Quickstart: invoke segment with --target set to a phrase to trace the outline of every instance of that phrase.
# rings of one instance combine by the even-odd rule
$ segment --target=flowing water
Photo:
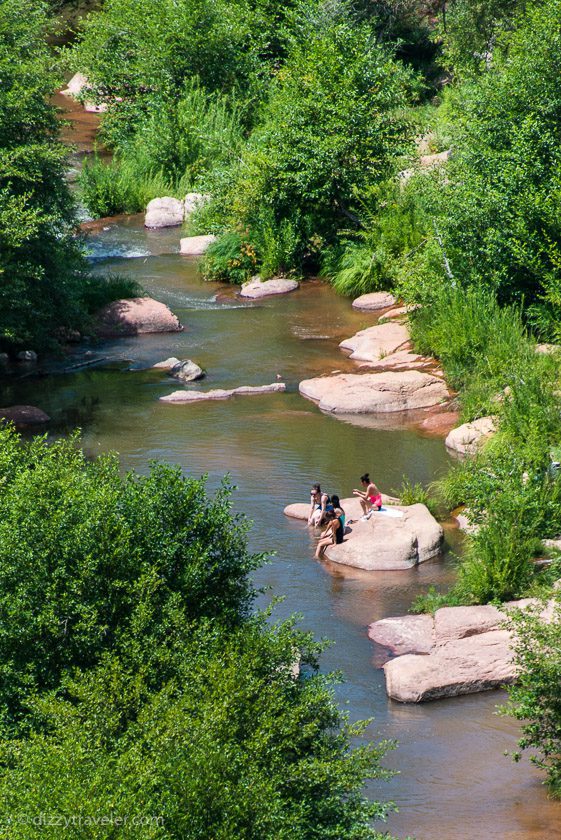
[[[257,585],[270,587],[259,603],[266,604],[272,595],[286,596],[274,613],[280,618],[302,612],[302,626],[334,641],[323,658],[323,668],[343,671],[346,681],[336,689],[339,702],[348,709],[351,719],[375,718],[365,737],[397,739],[399,746],[384,762],[400,772],[389,782],[369,784],[370,796],[395,800],[400,811],[389,818],[388,829],[400,837],[433,838],[550,838],[560,836],[561,805],[548,801],[539,775],[526,760],[517,765],[502,754],[515,748],[519,730],[514,722],[495,713],[505,694],[494,692],[420,705],[403,705],[387,700],[381,668],[385,653],[367,640],[366,627],[373,620],[406,612],[414,597],[432,584],[443,587],[453,579],[453,568],[449,553],[406,572],[368,573],[314,561],[313,540],[304,523],[284,518],[282,511],[287,502],[306,501],[310,483],[319,480],[327,491],[348,495],[366,469],[386,493],[399,486],[403,477],[426,484],[447,470],[449,463],[442,440],[421,435],[393,419],[391,427],[356,419],[346,422],[324,414],[297,393],[298,381],[325,371],[355,369],[337,348],[338,341],[375,321],[371,315],[357,313],[325,285],[313,281],[294,294],[253,304],[241,304],[229,289],[200,281],[195,261],[178,256],[179,230],[146,232],[139,217],[100,222],[88,235],[94,270],[118,272],[136,278],[149,294],[169,304],[185,326],[184,332],[109,341],[91,347],[88,362],[102,357],[103,365],[45,377],[12,378],[3,388],[2,404],[33,403],[50,413],[55,432],[81,425],[88,452],[118,450],[125,467],[145,471],[153,458],[178,464],[190,475],[208,473],[211,490],[227,472],[236,486],[235,508],[252,518],[251,549],[273,554],[269,563],[255,575]],[[286,382],[288,392],[189,405],[164,404],[158,398],[183,386],[150,366],[170,356],[191,358],[207,370],[207,379],[192,386],[201,389]],[[59,368],[85,360],[82,347]],[[458,532],[447,530],[448,545],[458,541]]]

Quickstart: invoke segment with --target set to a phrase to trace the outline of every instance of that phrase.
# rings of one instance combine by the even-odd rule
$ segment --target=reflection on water
[[[448,468],[449,460],[441,440],[422,437],[410,430],[351,424],[322,413],[296,392],[299,380],[324,372],[357,369],[337,348],[338,341],[373,322],[373,316],[357,312],[320,283],[311,283],[295,294],[244,305],[228,290],[200,282],[195,263],[176,254],[180,231],[145,232],[136,218],[120,224],[103,223],[88,235],[98,258],[95,271],[118,271],[136,278],[154,296],[170,304],[185,326],[184,333],[105,342],[95,350],[113,363],[110,369],[85,369],[74,374],[13,381],[3,389],[3,403],[36,403],[53,417],[55,430],[81,423],[88,451],[119,450],[125,466],[144,471],[152,458],[166,459],[195,475],[207,472],[213,489],[227,471],[238,488],[234,505],[253,519],[252,549],[275,553],[269,564],[256,574],[256,583],[286,597],[275,612],[279,618],[296,611],[304,613],[303,626],[334,642],[324,656],[324,668],[344,670],[347,680],[336,693],[353,718],[376,718],[366,738],[397,738],[400,747],[386,761],[401,772],[389,784],[371,784],[371,795],[395,799],[401,810],[387,824],[392,833],[427,840],[442,838],[538,838],[558,836],[559,806],[547,800],[538,776],[526,763],[515,765],[502,752],[515,747],[518,729],[511,720],[495,716],[495,705],[504,698],[498,692],[417,706],[404,706],[387,700],[382,672],[377,667],[387,654],[370,643],[365,630],[372,620],[406,612],[414,597],[429,585],[445,586],[453,577],[451,554],[404,572],[368,573],[313,561],[313,539],[304,523],[284,518],[282,508],[291,501],[306,500],[309,483],[320,479],[326,490],[347,496],[366,469],[386,493],[399,486],[403,476],[425,485]],[[158,398],[181,386],[164,372],[149,369],[152,364],[170,356],[193,359],[207,370],[207,378],[191,387],[202,388],[268,384],[280,375],[288,387],[287,393],[233,399],[226,402],[179,405],[162,404]],[[140,249],[156,256],[125,259]],[[448,540],[458,540],[458,532],[448,531]]]

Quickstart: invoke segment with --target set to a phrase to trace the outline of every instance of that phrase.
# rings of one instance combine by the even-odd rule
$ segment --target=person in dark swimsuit
[[[327,547],[334,544],[340,544],[343,540],[344,529],[339,517],[338,517],[334,513],[328,514],[329,518],[328,525],[322,534],[316,548],[315,557],[317,559],[321,559]]]
[[[332,495],[331,500],[333,505],[335,516],[339,519],[341,526],[336,531],[336,543],[338,544],[342,543],[345,531],[346,521],[346,515],[341,505],[339,497],[336,495]]]

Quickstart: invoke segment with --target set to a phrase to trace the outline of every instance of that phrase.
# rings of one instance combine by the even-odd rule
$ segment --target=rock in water
[[[165,304],[147,297],[117,300],[105,306],[98,314],[98,323],[97,334],[102,337],[119,337],[162,332],[180,332],[183,328],[178,319]]]
[[[161,228],[179,226],[183,223],[184,215],[184,206],[182,201],[178,199],[170,197],[162,197],[151,200],[148,204],[146,209],[144,225],[148,228]]]
[[[37,353],[32,350],[23,350],[18,353],[16,357],[18,361],[26,363],[36,363],[38,358]]]
[[[417,504],[409,506],[398,506],[391,509],[402,512],[402,517],[386,516],[383,511],[373,513],[369,520],[352,522],[351,532],[341,544],[328,546],[325,553],[328,559],[334,562],[370,571],[379,571],[408,569],[437,555],[440,551],[443,539],[443,532],[441,527],[423,504]]]
[[[394,306],[396,302],[395,296],[388,292],[375,292],[362,295],[352,301],[352,308],[363,311],[374,311],[388,308]]]
[[[386,413],[407,411],[436,405],[450,397],[447,388],[443,380],[427,373],[416,371],[391,371],[382,373],[366,374],[340,374],[305,380],[300,383],[299,388],[302,395],[319,403],[319,408],[328,412],[340,414]]]
[[[273,295],[285,294],[299,289],[299,283],[293,279],[278,277],[263,281],[257,276],[241,286],[240,297],[252,299],[257,299]]]
[[[198,256],[203,255],[211,244],[216,240],[216,236],[212,235],[200,235],[202,236],[185,237],[180,240],[180,254],[190,256]]]
[[[417,702],[478,692],[495,688],[514,681],[515,672],[510,645],[510,634],[505,630],[493,630],[482,634],[456,640],[436,649],[429,655],[408,654],[392,660],[384,665],[387,693],[393,699],[403,702]]]
[[[238,395],[254,395],[267,393],[282,392],[286,390],[285,383],[273,383],[275,384],[260,386],[243,386],[232,389],[216,389],[205,392],[197,391],[176,391],[169,395],[160,398],[160,401],[175,404],[185,404],[209,400],[223,400]]]
[[[81,73],[76,73],[69,81],[65,89],[61,90],[62,95],[73,97],[77,97],[85,86],[86,88],[89,83],[87,77]]]
[[[196,364],[192,360],[188,359],[172,366],[170,370],[170,373],[173,377],[183,381],[194,381],[203,378],[205,374],[201,367]]]
[[[406,616],[392,617],[382,619],[371,624],[368,629],[368,635],[371,640],[384,647],[388,648],[395,654],[401,655],[409,653],[428,654],[434,646],[434,623],[431,615],[404,615]]]
[[[157,369],[170,370],[177,365],[181,365],[181,360],[175,357],[171,357],[167,359],[153,365],[153,369]]]
[[[339,345],[341,349],[352,351],[350,357],[351,359],[370,362],[377,362],[385,356],[392,354],[405,347],[409,340],[409,333],[406,326],[396,323],[389,322],[371,327],[360,331],[350,338],[342,341]]]
[[[326,557],[333,562],[370,571],[404,570],[423,562],[440,553],[443,537],[442,528],[423,504],[404,506],[394,503],[398,501],[383,494],[383,503],[387,511],[374,512],[368,521],[361,521],[362,510],[356,497],[345,499],[341,502],[349,523],[342,544],[329,546],[326,551]],[[310,507],[309,503],[289,504],[284,510],[285,516],[307,521]]]
[[[0,420],[9,422],[13,422],[16,426],[39,425],[48,423],[51,419],[45,412],[35,406],[25,405],[17,405],[0,409]]]

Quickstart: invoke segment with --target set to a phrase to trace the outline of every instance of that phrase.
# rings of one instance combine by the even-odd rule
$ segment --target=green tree
[[[405,152],[414,130],[403,111],[415,87],[415,77],[384,48],[377,43],[369,23],[357,24],[343,3],[332,7],[323,6],[305,21],[284,66],[278,72],[260,124],[253,133],[239,164],[215,204],[226,209],[226,227],[239,230],[255,249],[261,262],[271,265],[271,270],[299,268],[308,260],[316,261],[320,248],[335,241],[340,227],[357,227],[361,196],[373,185],[387,178],[397,158]],[[281,257],[271,261],[269,257],[272,251],[281,251]],[[278,245],[279,234],[287,245]],[[209,270],[213,273],[211,248]]]
[[[307,659],[306,643],[287,625],[269,630],[260,620],[221,637],[210,626],[176,649],[172,641],[166,645],[166,660],[174,659],[173,676],[157,690],[145,690],[142,668],[132,674],[119,658],[106,657],[100,667],[67,685],[67,700],[41,700],[34,708],[44,730],[28,738],[1,744],[0,811],[3,826],[12,815],[46,813],[81,817],[83,826],[75,835],[86,838],[136,837],[233,840],[301,840],[305,838],[369,840],[380,836],[371,823],[383,817],[388,809],[361,796],[364,778],[384,778],[379,761],[389,744],[351,749],[350,740],[362,732],[363,725],[349,727],[334,703],[328,679],[317,675],[295,676],[293,671],[296,643]],[[118,829],[93,822],[105,813],[128,817],[127,824]],[[37,829],[33,825],[9,825],[10,838],[32,838]],[[41,829],[45,837],[59,838],[56,827]],[[139,828],[136,819],[151,816],[158,819]]]
[[[211,500],[204,495],[204,482],[183,478],[179,470],[156,464],[147,476],[120,475],[118,459],[108,456],[89,462],[73,440],[61,440],[50,446],[43,438],[22,446],[15,434],[0,430],[0,645],[0,696],[7,719],[19,720],[29,692],[56,687],[66,673],[77,667],[94,667],[102,652],[113,648],[124,634],[137,634],[149,648],[175,627],[208,617],[233,626],[247,613],[254,594],[247,573],[261,561],[246,550],[245,525],[230,516],[226,486]]]
[[[378,836],[371,820],[383,818],[388,808],[362,796],[365,778],[385,778],[380,761],[389,744],[352,747],[351,742],[363,732],[364,724],[350,726],[335,704],[331,678],[318,674],[319,645],[289,622],[276,626],[251,613],[254,591],[248,574],[263,559],[247,551],[245,520],[231,514],[226,486],[209,499],[203,482],[183,477],[178,469],[155,464],[146,476],[120,473],[117,459],[108,455],[89,461],[73,439],[49,444],[41,437],[26,445],[9,429],[0,430],[0,696],[4,715],[0,723],[0,835],[18,839],[36,837],[37,825],[18,816],[50,814],[66,820],[76,836],[87,838],[129,837],[254,839],[349,838],[367,840]],[[60,824],[40,826],[46,837],[60,837]],[[128,820],[119,825],[101,820],[112,815]],[[138,818],[154,818],[139,829]]]
[[[66,151],[59,141],[56,111],[47,101],[56,84],[51,69],[52,61],[45,40],[47,21],[44,6],[36,0],[6,0],[0,6],[0,193],[0,344],[6,347],[37,341],[44,344],[57,326],[78,327],[84,315],[80,291],[84,278],[84,268],[78,248],[73,239],[74,210],[64,177]]]

